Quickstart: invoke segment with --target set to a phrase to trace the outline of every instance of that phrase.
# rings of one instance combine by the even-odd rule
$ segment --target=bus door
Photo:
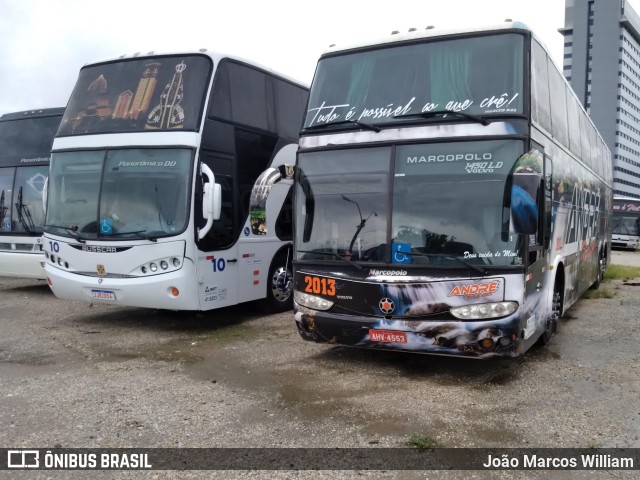
[[[512,222],[516,231],[521,234],[524,240],[527,253],[526,257],[527,269],[525,279],[525,295],[533,311],[542,311],[535,306],[543,300],[546,289],[545,280],[547,272],[550,228],[551,217],[546,213],[550,206],[550,194],[546,195],[544,176],[544,152],[541,146],[533,144],[531,150],[518,159],[514,170],[511,205],[512,215]],[[532,328],[534,324],[528,321],[527,325]]]
[[[553,168],[551,159],[548,155],[540,153],[544,159],[543,166],[543,174],[540,179],[536,193],[536,203],[539,211],[538,224],[536,233],[529,236],[528,265],[527,278],[531,277],[527,285],[527,293],[528,295],[538,291],[548,290],[549,272],[548,267],[551,261],[551,246],[553,222],[552,213],[552,202],[553,198],[552,181],[552,174]],[[536,146],[541,153],[543,151],[542,147]]]
[[[200,305],[201,310],[207,310],[236,304],[238,300],[238,248],[236,232],[238,231],[237,190],[234,169],[235,157],[231,155],[209,152],[202,150],[200,157],[201,161],[207,165],[213,172],[215,176],[215,182],[221,185],[222,201],[220,219],[213,222],[212,228],[203,239],[198,240],[198,281]],[[196,216],[196,224],[201,223],[202,213],[199,218],[197,211]],[[196,202],[196,207],[202,209],[201,203]]]

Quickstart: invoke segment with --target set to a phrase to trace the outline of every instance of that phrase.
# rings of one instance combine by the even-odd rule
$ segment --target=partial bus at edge
[[[304,340],[359,347],[479,358],[522,355],[536,343],[549,343],[560,317],[587,289],[599,287],[609,260],[612,199],[612,168],[610,152],[563,76],[535,35],[522,23],[509,22],[487,28],[444,31],[429,29],[398,33],[377,41],[331,48],[319,58],[301,134],[295,174],[294,308],[296,329]]]
[[[0,276],[27,278],[44,280],[46,277],[44,269],[44,254],[42,244],[42,236],[44,221],[44,197],[52,144],[65,108],[48,108],[3,114],[0,118]]]
[[[616,248],[632,250],[637,250],[640,242],[640,199],[636,198],[619,195],[614,195],[613,200],[612,239],[612,247]]]
[[[125,55],[117,59],[92,63],[82,67],[56,138],[53,143],[44,242],[48,283],[57,297],[71,300],[173,310],[208,310],[260,299],[274,312],[292,308],[292,181],[272,182],[279,177],[277,166],[294,162],[308,86],[249,60],[204,49],[198,51]]]

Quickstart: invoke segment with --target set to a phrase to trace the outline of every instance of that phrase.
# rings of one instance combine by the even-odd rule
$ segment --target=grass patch
[[[259,331],[253,328],[240,324],[234,325],[223,325],[211,332],[211,337],[219,342],[232,342],[241,340],[248,341],[255,339],[259,336]]]
[[[434,439],[426,435],[415,433],[417,434],[412,434],[406,443],[407,446],[414,448],[423,449],[434,448],[439,447],[439,443]]]
[[[609,299],[614,298],[616,294],[615,290],[602,286],[596,290],[588,290],[583,296],[583,298],[590,299],[596,299],[605,298]]]
[[[640,278],[640,267],[631,266],[623,265],[612,264],[608,266],[604,276],[604,280],[610,280],[621,279],[626,280],[634,278]]]

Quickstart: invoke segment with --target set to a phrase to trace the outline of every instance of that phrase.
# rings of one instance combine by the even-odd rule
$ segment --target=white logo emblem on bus
[[[391,299],[387,298],[382,298],[379,303],[379,307],[382,313],[385,314],[389,314],[393,313],[395,309],[395,305],[393,301]]]

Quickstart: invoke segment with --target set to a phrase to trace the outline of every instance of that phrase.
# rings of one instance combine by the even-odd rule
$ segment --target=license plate
[[[104,300],[116,300],[116,297],[114,292],[109,290],[101,290],[91,289],[92,297],[97,299]]]
[[[407,343],[406,336],[405,332],[401,332],[382,330],[369,330],[369,334],[371,342],[392,343]]]

